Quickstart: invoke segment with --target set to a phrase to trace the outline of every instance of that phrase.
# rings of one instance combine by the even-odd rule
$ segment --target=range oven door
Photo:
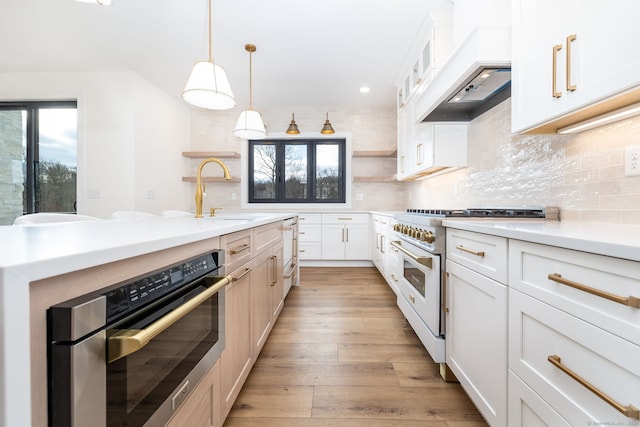
[[[140,314],[125,319],[106,329],[107,343],[106,391],[107,427],[126,426],[164,425],[219,356],[224,347],[224,287],[230,278],[204,277],[187,291]]]
[[[207,275],[108,325],[104,320],[106,295],[102,295],[87,302],[72,300],[55,307],[68,319],[78,319],[85,313],[83,324],[102,317],[102,326],[92,325],[92,333],[82,332],[81,337],[64,340],[53,339],[50,348],[49,418],[51,427],[109,427],[122,426],[135,427],[164,425],[216,360],[224,348],[224,311],[225,287],[230,281],[230,276]],[[50,326],[55,332],[56,316],[50,310]]]
[[[408,301],[416,313],[429,329],[434,336],[442,335],[441,326],[441,307],[440,256],[432,254],[417,247],[401,241],[394,241],[390,244],[401,252],[402,274],[401,283],[399,287],[401,295]]]

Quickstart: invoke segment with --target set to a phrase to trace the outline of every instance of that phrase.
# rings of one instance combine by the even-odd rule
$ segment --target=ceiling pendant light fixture
[[[333,129],[328,117],[328,113],[327,112],[326,120],[324,125],[321,131],[321,134],[333,134],[335,133],[334,129]]]
[[[287,134],[300,134],[300,132],[297,125],[295,121],[294,113],[292,113],[292,119],[290,124],[287,130],[286,131]]]
[[[208,0],[208,60],[196,62],[182,94],[182,97],[189,103],[198,107],[209,109],[223,110],[234,107],[236,103],[228,80],[225,72],[222,67],[215,64],[213,60],[212,49],[212,0]]]
[[[256,50],[256,46],[252,44],[246,44],[245,49],[249,54],[250,63],[249,84],[249,108],[241,113],[233,133],[237,137],[245,139],[263,139],[266,135],[266,129],[261,116],[260,113],[252,109],[252,55]]]

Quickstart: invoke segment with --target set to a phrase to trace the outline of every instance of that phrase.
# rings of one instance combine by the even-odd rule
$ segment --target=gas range
[[[435,254],[442,254],[445,250],[445,231],[441,221],[450,218],[462,218],[477,219],[481,218],[502,219],[547,219],[551,216],[557,218],[558,213],[556,208],[471,208],[467,209],[439,209],[435,210],[425,209],[409,209],[405,212],[394,216],[398,224],[393,226],[397,236],[409,243]]]

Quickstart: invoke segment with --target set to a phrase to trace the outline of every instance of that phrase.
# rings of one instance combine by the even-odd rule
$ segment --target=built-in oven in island
[[[55,305],[48,310],[48,339],[49,425],[53,427],[71,427],[160,426],[165,424],[216,361],[224,347],[224,288],[232,278],[224,275],[224,251],[213,251],[111,287]]]

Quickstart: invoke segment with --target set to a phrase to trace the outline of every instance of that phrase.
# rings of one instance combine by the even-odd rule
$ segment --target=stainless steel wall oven
[[[164,425],[219,356],[224,347],[224,287],[231,279],[224,272],[224,251],[215,251],[182,262],[118,285],[53,306],[48,310],[48,337],[49,425],[71,427],[159,426]]]

